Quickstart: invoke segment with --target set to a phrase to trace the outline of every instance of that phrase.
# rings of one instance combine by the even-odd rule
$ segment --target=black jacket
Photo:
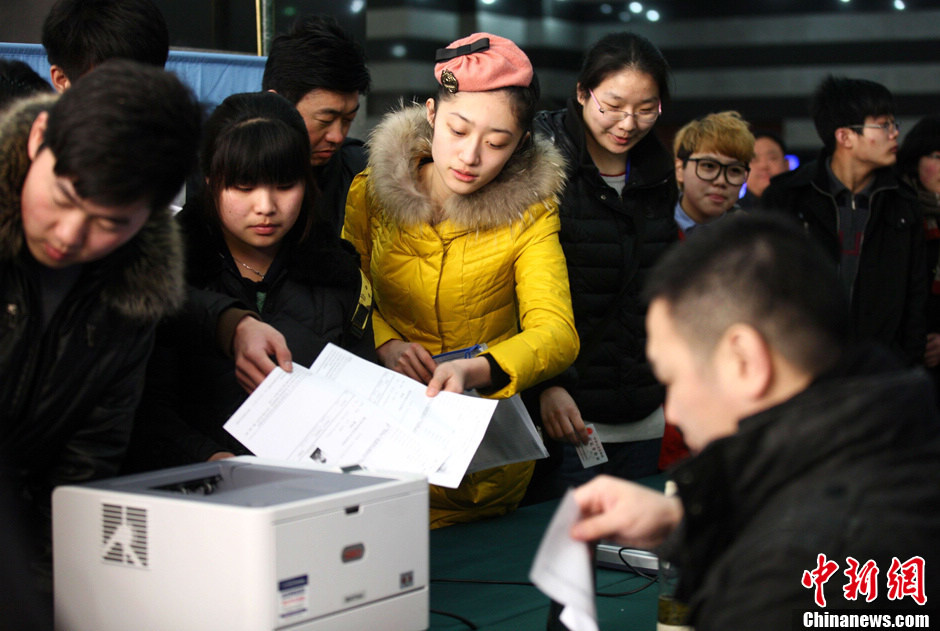
[[[367,153],[363,141],[353,138],[346,138],[340,148],[324,166],[315,169],[316,182],[318,187],[318,193],[315,206],[318,221],[328,224],[332,233],[338,238],[341,234],[344,222],[346,197],[352,181],[358,173],[366,167]]]
[[[851,305],[855,336],[860,340],[873,339],[889,346],[910,364],[922,361],[926,340],[925,308],[927,289],[923,226],[915,195],[905,186],[901,186],[889,168],[876,170],[870,202],[870,217],[865,231]],[[837,201],[830,191],[829,176],[826,167],[827,154],[823,152],[818,160],[774,177],[761,199],[761,207],[785,212],[802,223],[808,234],[821,243],[837,265],[841,257]]]
[[[169,209],[154,210],[140,232],[127,243],[99,261],[85,264],[80,276],[43,331],[37,265],[25,247],[21,219],[20,194],[30,164],[25,147],[29,129],[38,112],[52,104],[48,96],[39,101],[23,102],[7,112],[0,125],[0,172],[0,455],[10,491],[37,523],[37,530],[48,527],[49,495],[54,486],[114,475],[124,455],[158,320],[181,304],[183,297],[182,256],[178,235]]]
[[[646,275],[664,251],[678,239],[678,229],[672,216],[677,197],[674,163],[669,153],[651,131],[630,152],[630,173],[621,196],[603,181],[587,150],[580,104],[570,98],[567,109],[540,113],[536,116],[536,130],[549,136],[566,158],[568,180],[560,202],[561,229],[560,238],[567,262],[575,321],[582,345],[574,366],[562,376],[541,386],[560,385],[569,390],[585,419],[612,424],[628,422],[644,418],[663,402],[664,392],[652,374],[645,356],[645,306],[639,296]]]
[[[327,343],[333,343],[369,360],[376,361],[371,323],[371,289],[366,298],[361,291],[365,281],[358,268],[358,257],[350,244],[333,236],[321,225],[316,225],[309,238],[296,244],[294,231],[288,235],[261,284],[242,278],[223,240],[219,229],[204,219],[199,200],[188,202],[178,216],[186,244],[187,282],[193,292],[237,300],[237,306],[254,311],[285,336],[294,362],[309,367]],[[200,307],[163,322],[158,329],[156,346],[148,369],[146,388],[138,414],[127,470],[144,470],[203,461],[216,452],[251,453],[221,427],[248,396],[236,382],[233,360],[221,351],[214,337],[205,338],[206,325],[199,318],[213,316]],[[258,308],[257,294],[265,291],[263,306]]]
[[[673,472],[687,517],[678,532],[681,595],[692,605],[696,631],[739,629],[786,630],[803,627],[793,623],[792,615],[815,610],[814,591],[801,585],[803,571],[816,569],[818,553],[839,564],[839,569],[824,586],[828,610],[866,606],[864,596],[853,603],[843,597],[848,556],[863,564],[872,559],[878,564],[878,596],[868,607],[903,607],[908,614],[920,609],[909,596],[901,601],[888,600],[886,580],[892,556],[903,562],[918,555],[926,559],[928,606],[940,599],[940,485],[940,421],[934,408],[929,381],[923,371],[896,369],[886,350],[877,355],[859,353],[848,365],[818,380],[790,400],[741,421],[737,434],[714,442]]]

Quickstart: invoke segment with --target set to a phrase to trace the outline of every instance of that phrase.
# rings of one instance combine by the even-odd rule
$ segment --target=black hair
[[[920,159],[924,156],[940,150],[940,115],[922,117],[906,135],[897,153],[897,169],[900,174],[908,176],[914,181],[918,181],[918,168]]]
[[[57,175],[70,178],[78,196],[105,205],[123,205],[146,199],[153,209],[165,207],[175,196],[194,165],[203,112],[192,91],[174,75],[163,70],[128,60],[110,60],[95,68],[61,96],[50,109],[42,147],[50,149],[56,160],[54,170]]]
[[[306,235],[313,217],[310,210],[315,194],[309,157],[309,139],[303,119],[293,104],[278,94],[267,92],[234,94],[228,97],[217,107],[207,121],[200,156],[200,166],[203,174],[208,180],[205,209],[210,221],[218,225],[218,199],[222,190],[233,186],[288,185],[303,181],[306,187],[302,212],[291,232],[296,228],[302,236]]]
[[[589,48],[585,55],[577,80],[578,88],[585,94],[595,88],[609,76],[623,70],[629,69],[648,74],[657,84],[660,101],[665,102],[669,100],[671,75],[668,63],[658,48],[643,36],[628,32],[615,32],[603,37]]]
[[[765,129],[757,129],[752,131],[755,141],[762,138],[766,138],[772,141],[779,146],[783,154],[787,155],[787,148],[781,136],[773,131]]]
[[[864,124],[866,118],[894,114],[895,110],[894,98],[886,87],[873,81],[828,75],[815,90],[811,102],[811,114],[817,132],[827,151],[832,152],[835,147],[835,131],[840,128]]]
[[[47,15],[42,28],[42,41],[50,64],[59,66],[72,83],[94,67],[109,59],[119,58],[128,59],[163,68],[169,54],[169,33],[163,15],[151,0],[58,0]]]
[[[644,289],[645,300],[665,299],[675,326],[692,348],[703,354],[711,352],[729,326],[738,323],[747,324],[759,332],[770,346],[794,365],[812,375],[818,375],[835,365],[848,343],[851,329],[847,296],[838,278],[834,264],[819,245],[801,230],[796,221],[771,213],[737,213],[692,236],[684,243],[667,251],[651,272]]]
[[[334,18],[318,15],[309,15],[298,19],[289,32],[279,35],[273,40],[265,67],[262,82],[262,90],[274,90],[295,105],[309,92],[319,89],[342,93],[353,93],[366,94],[370,86],[370,77],[362,47],[340,27]]]
[[[14,99],[42,92],[53,92],[52,87],[37,73],[27,64],[18,60],[0,58],[0,110]]]
[[[491,92],[501,91],[506,93],[509,98],[513,114],[524,134],[532,131],[534,119],[540,96],[540,87],[537,75],[533,72],[532,80],[528,87],[512,86],[496,89]],[[451,99],[456,95],[440,85],[434,97],[436,111],[438,102],[445,102]],[[527,137],[523,136],[524,141],[520,148],[527,145],[531,138],[531,134]]]

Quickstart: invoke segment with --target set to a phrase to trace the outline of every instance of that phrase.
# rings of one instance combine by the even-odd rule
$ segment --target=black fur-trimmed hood
[[[141,322],[153,322],[178,308],[182,303],[184,292],[182,250],[178,233],[169,208],[155,209],[138,234],[126,244],[100,261],[92,264],[94,274],[103,280],[100,298],[110,307],[127,318]],[[57,95],[45,95],[17,102],[0,113],[0,264],[7,264],[19,256],[24,245],[21,211],[21,191],[31,163],[27,150],[28,133],[37,114],[52,107]]]
[[[417,186],[417,173],[420,162],[431,157],[432,128],[427,121],[425,105],[412,104],[386,116],[371,134],[368,142],[371,179],[375,195],[381,200],[386,213],[405,226],[432,222],[433,210],[428,195]],[[526,209],[532,205],[559,194],[565,183],[565,165],[563,157],[553,145],[545,139],[534,137],[525,147],[514,154],[494,180],[470,195],[452,195],[445,204],[443,217],[462,227],[484,230],[507,224],[522,218]]]

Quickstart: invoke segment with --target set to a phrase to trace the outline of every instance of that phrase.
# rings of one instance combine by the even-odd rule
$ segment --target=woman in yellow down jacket
[[[343,236],[354,244],[361,256],[362,267],[373,283],[375,308],[373,320],[377,353],[385,366],[428,384],[430,397],[442,390],[458,392],[473,388],[489,397],[506,398],[565,369],[577,356],[579,344],[572,314],[566,265],[557,234],[560,227],[555,196],[563,188],[564,161],[551,144],[534,138],[530,129],[539,92],[530,61],[512,41],[494,35],[479,32],[438,51],[435,76],[441,86],[435,98],[388,114],[369,137],[369,166],[354,180],[348,195]],[[458,489],[431,488],[431,527],[437,527],[507,513],[517,506],[532,475],[533,463],[525,462],[468,474]],[[489,349],[481,356],[436,364],[432,356],[484,343]]]

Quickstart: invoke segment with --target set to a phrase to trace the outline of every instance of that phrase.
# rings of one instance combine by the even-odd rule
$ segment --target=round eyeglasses
[[[600,114],[611,122],[617,122],[625,120],[628,117],[633,117],[637,124],[645,126],[653,124],[661,114],[663,105],[659,102],[656,109],[643,110],[639,112],[632,113],[621,110],[603,108],[591,89],[589,92]]]
[[[743,184],[746,180],[750,170],[749,166],[739,162],[724,164],[717,161],[711,158],[685,158],[683,162],[695,162],[695,175],[704,181],[710,182],[719,178],[723,172],[726,180],[731,186],[738,186]]]

